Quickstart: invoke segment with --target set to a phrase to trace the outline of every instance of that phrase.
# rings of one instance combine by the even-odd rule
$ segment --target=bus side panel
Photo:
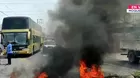
[[[32,36],[33,34],[33,41],[34,51],[40,50],[41,46],[40,48],[41,42],[41,37],[39,33],[34,30],[33,30],[32,34],[33,32]]]
[[[29,33],[30,39],[28,36],[29,46],[28,44],[29,53],[32,54],[33,52],[33,41],[32,30],[31,29],[29,30],[30,34]]]

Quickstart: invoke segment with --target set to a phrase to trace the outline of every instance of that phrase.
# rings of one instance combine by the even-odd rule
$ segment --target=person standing
[[[9,40],[7,47],[7,51],[6,49],[7,53],[8,65],[11,65],[11,58],[13,53],[12,50],[12,45],[10,41]]]

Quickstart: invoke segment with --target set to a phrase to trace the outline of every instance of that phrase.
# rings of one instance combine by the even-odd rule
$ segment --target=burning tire
[[[128,58],[130,63],[133,63],[138,64],[139,63],[139,59],[135,56],[134,51],[130,51],[128,54]]]

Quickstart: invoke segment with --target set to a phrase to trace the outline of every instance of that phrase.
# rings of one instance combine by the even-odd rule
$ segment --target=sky
[[[47,12],[49,10],[54,10],[56,6],[58,0],[0,0],[0,24],[2,23],[2,19],[5,17],[10,16],[28,16],[32,18],[36,23],[37,21],[37,19],[42,19],[44,20],[42,24],[39,24],[43,26],[46,24],[46,23],[48,19]]]

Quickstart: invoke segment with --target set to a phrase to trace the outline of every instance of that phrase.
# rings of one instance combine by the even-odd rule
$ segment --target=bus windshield
[[[8,41],[12,42],[13,45],[27,45],[27,33],[4,33],[4,35],[3,44],[6,45]]]

